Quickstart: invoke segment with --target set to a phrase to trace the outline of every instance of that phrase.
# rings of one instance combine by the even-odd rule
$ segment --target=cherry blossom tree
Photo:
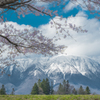
[[[71,23],[67,23],[67,20],[64,20],[63,26],[60,22],[62,19],[61,15],[59,18],[60,21],[58,22],[53,19],[54,16],[59,16],[56,9],[56,11],[53,11],[49,9],[44,6],[38,6],[37,3],[44,2],[42,3],[52,4],[53,7],[61,5],[63,5],[64,8],[67,2],[69,1],[73,3],[77,2],[80,6],[85,6],[94,16],[97,14],[99,14],[100,6],[100,0],[81,0],[82,2],[81,4],[78,2],[79,0],[0,0],[0,22],[3,26],[2,30],[1,28],[0,31],[0,63],[7,66],[10,64],[14,63],[14,58],[20,54],[20,53],[25,54],[29,53],[33,53],[47,55],[54,55],[60,53],[58,52],[63,52],[63,50],[67,47],[63,45],[57,45],[53,42],[56,40],[60,40],[56,38],[58,37],[52,39],[45,37],[39,29],[38,31],[35,27],[33,30],[28,29],[20,30],[16,29],[13,25],[7,25],[3,22],[10,21],[4,16],[3,15],[4,13],[8,13],[9,10],[13,10],[17,15],[18,19],[21,16],[26,17],[24,16],[31,13],[37,16],[44,15],[51,16],[49,17],[53,20],[50,22],[51,26],[51,27],[55,27],[57,31],[57,34],[63,33],[64,32],[63,37],[65,38],[68,36],[66,35],[71,36],[68,30],[69,28],[77,32],[81,31],[82,32],[86,32],[88,31],[84,30],[79,26],[77,26]],[[5,57],[4,59],[3,55],[5,52],[7,55],[6,59]],[[99,16],[96,16],[96,18],[100,18]],[[10,58],[10,62],[9,60]]]

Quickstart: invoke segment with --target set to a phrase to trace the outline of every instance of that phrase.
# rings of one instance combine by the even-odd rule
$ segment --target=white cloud
[[[96,19],[95,18],[91,19],[87,19],[86,14],[82,12],[80,12],[74,17],[69,18],[71,19],[67,19],[68,24],[69,23],[72,23],[78,26],[82,26],[83,29],[87,29],[89,31],[86,33],[78,33],[71,30],[70,29],[70,34],[72,35],[74,39],[73,39],[69,37],[65,39],[61,39],[63,40],[56,42],[60,45],[63,44],[68,46],[67,50],[66,48],[66,53],[69,55],[78,55],[93,56],[100,56],[100,45],[99,47],[100,43],[100,22]],[[43,25],[39,28],[41,28],[44,34],[46,34],[46,36],[53,37],[55,33],[56,30],[49,27],[51,26],[48,24],[44,25]],[[63,19],[62,22],[63,24]]]
[[[83,29],[87,29],[89,31],[86,33],[78,33],[72,30],[70,30],[70,34],[72,35],[74,39],[73,39],[69,37],[68,37],[65,39],[62,38],[62,39],[56,42],[59,45],[63,45],[63,44],[67,46],[68,46],[68,47],[65,52],[66,53],[69,55],[82,55],[95,57],[100,56],[100,45],[99,47],[100,43],[100,22],[96,19],[92,18],[94,19],[87,19],[86,14],[82,12],[80,12],[74,17],[72,17],[68,19],[64,18],[60,23],[64,23],[62,22],[66,19],[68,23],[72,23],[76,25],[77,26],[82,26]],[[41,29],[44,35],[50,38],[54,37],[55,34],[56,36],[56,31],[55,27],[53,28],[52,29],[49,23],[48,24],[42,25],[37,29]],[[10,23],[14,25],[17,29],[21,29],[28,28],[30,27],[27,25],[18,25],[17,23],[11,22],[9,22],[6,24]],[[58,17],[54,18],[54,20],[59,21],[57,18]],[[82,17],[79,17],[80,16]]]
[[[68,47],[70,47],[65,51],[69,54],[82,55],[94,56],[96,56],[100,55],[100,46],[99,48],[100,40],[100,32],[99,34],[100,30],[100,22],[96,19],[88,19],[85,17],[73,17],[71,21],[77,25],[84,26],[82,27],[88,30],[88,33],[77,33],[73,32],[73,36],[77,41],[78,42],[73,41],[72,43],[68,43]],[[69,39],[68,41],[70,41]]]
[[[40,2],[42,1],[38,2],[37,1],[36,6],[42,6],[46,7],[50,4],[44,2]]]
[[[65,7],[64,11],[65,13],[77,7],[77,3],[73,4],[74,3],[69,2]]]
[[[13,25],[14,27],[15,28],[21,30],[27,29],[31,29],[32,27],[33,26],[23,24],[21,25],[20,25],[15,22],[10,22],[12,21],[4,23],[1,25],[0,23],[0,28],[1,30],[4,26],[4,24],[9,25]]]
[[[77,7],[78,6],[79,6],[83,9],[81,10],[89,10],[87,9],[88,1],[88,0],[85,1],[85,4],[84,1],[85,0],[79,0],[75,1],[70,1],[65,7],[64,11],[65,13]],[[94,6],[94,4],[92,2],[91,4]],[[95,5],[95,7],[96,7],[96,6]]]

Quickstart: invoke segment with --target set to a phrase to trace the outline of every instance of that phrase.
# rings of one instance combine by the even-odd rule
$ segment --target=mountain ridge
[[[72,56],[58,55],[60,56],[50,57],[45,57],[47,58],[40,56],[42,57],[27,58],[17,59],[19,62],[20,66],[18,67],[15,65],[13,65],[5,67],[5,72],[6,74],[2,74],[4,75],[0,76],[0,84],[4,84],[6,86],[7,90],[7,94],[8,92],[9,94],[12,88],[16,88],[15,89],[15,93],[18,94],[29,94],[31,90],[34,83],[38,81],[38,79],[49,78],[49,80],[54,82],[54,86],[58,86],[58,84],[62,82],[64,79],[69,81],[71,84],[75,84],[76,85],[81,84],[85,86],[89,86],[94,89],[100,89],[100,85],[99,87],[100,81],[99,82],[100,76],[100,64],[94,60],[91,59],[86,57]],[[12,76],[7,76],[7,74],[10,74]],[[7,86],[11,87],[11,89],[7,87]],[[29,89],[26,91],[24,90]],[[27,85],[29,84],[29,86]],[[27,87],[28,86],[28,89]]]

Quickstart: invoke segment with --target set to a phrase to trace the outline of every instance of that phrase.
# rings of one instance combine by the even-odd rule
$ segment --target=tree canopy
[[[32,95],[39,94],[39,89],[37,83],[35,83],[32,89],[31,93]]]

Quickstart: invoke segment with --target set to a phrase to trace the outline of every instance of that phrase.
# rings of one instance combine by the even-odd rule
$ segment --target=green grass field
[[[0,100],[100,100],[100,95],[0,95]]]

